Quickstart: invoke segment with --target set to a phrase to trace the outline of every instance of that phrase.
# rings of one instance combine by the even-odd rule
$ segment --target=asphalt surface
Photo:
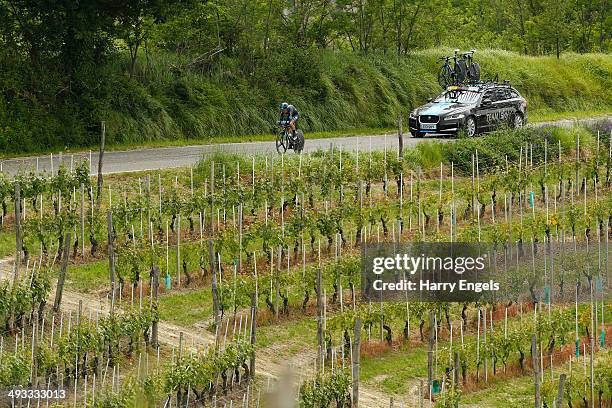
[[[145,148],[122,151],[108,151],[104,153],[103,174],[144,171],[182,167],[188,167],[195,164],[204,156],[220,151],[251,155],[276,154],[275,144],[272,140],[262,142],[226,143],[210,145],[200,145],[156,148]],[[0,161],[0,171],[13,175],[18,173],[31,171],[38,172],[55,173],[62,163],[69,168],[84,160],[90,161],[90,174],[96,175],[98,170],[98,152],[83,152],[71,154],[53,154],[42,156],[24,157]],[[388,150],[395,150],[398,146],[398,136],[394,133],[377,135],[338,137],[332,138],[310,139],[306,136],[305,152],[310,152],[322,149],[329,149],[332,145],[336,149],[353,151]],[[586,123],[598,121],[604,119],[610,120],[612,117],[600,117],[591,119],[575,120],[563,120],[551,122],[539,122],[528,126],[540,127],[549,125],[569,127],[577,123]],[[404,147],[410,147],[425,141],[437,140],[443,142],[450,142],[454,139],[448,139],[436,137],[414,138],[407,131],[404,137]]]

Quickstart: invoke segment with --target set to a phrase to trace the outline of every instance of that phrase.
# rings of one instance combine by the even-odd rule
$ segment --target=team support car
[[[473,136],[479,133],[490,131],[503,124],[516,128],[522,127],[527,121],[527,102],[516,89],[506,83],[482,83],[465,86],[450,86],[438,96],[410,113],[409,126],[411,134],[415,137],[421,137],[427,134],[437,134],[453,136],[463,130],[467,136]]]

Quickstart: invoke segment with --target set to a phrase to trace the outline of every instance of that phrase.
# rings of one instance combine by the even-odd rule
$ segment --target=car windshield
[[[447,90],[434,99],[434,102],[438,103],[443,102],[452,102],[465,104],[466,103],[471,103],[476,102],[480,94],[480,93],[472,91],[466,90]]]

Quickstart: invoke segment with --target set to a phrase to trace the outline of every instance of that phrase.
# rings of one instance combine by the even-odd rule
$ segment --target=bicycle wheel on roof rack
[[[469,67],[468,71],[468,75],[470,82],[476,82],[480,81],[481,72],[480,67],[480,65],[476,62],[472,62],[472,63]]]
[[[437,77],[439,85],[443,88],[445,89],[447,86],[451,85],[453,81],[453,77],[452,72],[449,65],[446,64],[441,67]]]
[[[468,68],[465,60],[460,60],[456,62],[455,69],[456,79],[458,83],[460,83],[464,82],[467,78],[468,74]]]

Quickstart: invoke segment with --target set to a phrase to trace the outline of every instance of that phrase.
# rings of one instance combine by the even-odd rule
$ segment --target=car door
[[[493,90],[488,90],[483,93],[478,106],[476,109],[476,124],[478,132],[486,131],[491,127],[490,119],[494,106],[493,104],[494,100],[494,94]]]
[[[514,117],[514,115],[517,110],[516,104],[516,100],[510,88],[504,88],[503,93],[504,91],[504,99],[505,103],[504,108],[504,123],[511,125]]]
[[[508,104],[508,99],[504,88],[497,88],[493,90],[492,107],[491,111],[488,116],[489,130],[491,130],[497,127],[504,122],[507,116]]]

